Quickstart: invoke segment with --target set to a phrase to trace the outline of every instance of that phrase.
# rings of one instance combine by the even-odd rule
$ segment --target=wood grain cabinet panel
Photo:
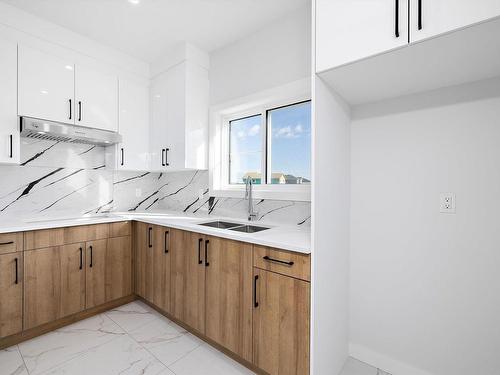
[[[86,245],[86,260],[85,264],[86,286],[86,308],[88,309],[102,304],[106,302],[106,281],[105,279],[107,266],[107,250],[108,240],[106,239],[87,242]]]
[[[170,228],[156,225],[153,229],[153,263],[152,267],[153,281],[152,302],[157,306],[163,310],[170,313],[171,311],[170,294],[171,286],[171,259],[170,244],[171,232]]]
[[[206,336],[250,362],[252,361],[252,273],[253,269],[252,260],[252,244],[245,243],[223,239],[216,237],[208,237],[206,260]]]
[[[140,222],[137,222],[135,226],[135,290],[136,294],[149,301],[152,301],[153,295],[153,274],[152,270],[153,262],[153,225]]]
[[[262,269],[271,271],[308,281],[310,281],[310,255],[281,250],[263,246],[254,245],[254,266]]]
[[[118,299],[132,294],[132,255],[131,236],[125,236],[112,238],[107,240],[105,278],[105,300],[106,302]]]
[[[131,228],[132,226],[130,221],[123,221],[125,222],[120,222],[110,223],[109,226],[109,237],[117,237],[130,236],[131,234]]]
[[[17,252],[8,254],[0,255],[0,338],[12,335],[21,332],[23,327],[22,315],[23,297],[23,252]]]
[[[205,257],[204,253],[205,237],[199,234],[180,230],[171,229],[171,250],[172,254],[171,267],[171,308],[173,316],[201,333],[205,333]]]
[[[44,248],[59,246],[65,244],[64,237],[64,228],[56,228],[54,229],[50,229],[31,231],[25,232],[25,250],[39,249]]]
[[[256,291],[253,315],[253,324],[254,364],[271,375],[309,375],[309,338],[310,316],[310,283],[264,270],[254,268],[254,286]]]
[[[8,233],[0,234],[0,254],[5,254],[14,252],[23,251],[23,238],[24,236],[22,231],[17,233]]]
[[[83,310],[85,306],[85,243],[67,245],[34,250],[24,252],[25,266],[24,272],[25,278],[24,309],[24,329],[28,329],[47,323]]]

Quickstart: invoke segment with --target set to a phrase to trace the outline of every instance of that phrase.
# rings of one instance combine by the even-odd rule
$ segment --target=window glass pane
[[[268,123],[270,138],[270,152],[271,180],[267,183],[278,184],[310,184],[311,178],[311,102],[309,101],[268,111]]]
[[[231,121],[230,120],[229,127],[230,148],[229,153],[229,184],[244,184],[249,175],[252,178],[254,183],[259,184],[263,183],[262,178],[262,135],[261,114]]]

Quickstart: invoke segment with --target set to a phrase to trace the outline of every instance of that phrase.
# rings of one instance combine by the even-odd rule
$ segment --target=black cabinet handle
[[[93,248],[94,247],[90,246],[90,263],[89,267],[92,268],[93,266]]]
[[[9,157],[12,158],[13,156],[13,136],[11,133],[9,137],[10,148],[10,152]]]
[[[201,239],[200,237],[198,244],[198,264],[202,264],[203,263],[201,259],[201,245],[203,241],[202,237]]]
[[[148,247],[150,248],[154,247],[152,245],[152,227],[149,227],[148,230]]]
[[[256,308],[260,305],[259,304],[257,300],[257,281],[259,277],[260,276],[256,275],[254,277],[254,283],[253,288],[254,308]]]
[[[69,99],[69,120],[73,119],[72,118],[72,99]]]
[[[165,166],[165,149],[162,149],[162,166]]]
[[[209,240],[206,240],[205,243],[205,266],[207,267],[211,264],[208,261],[208,250]]]
[[[418,0],[418,30],[421,30],[422,28],[422,0]]]
[[[398,38],[399,38],[400,35],[399,30],[399,0],[395,0],[395,37]]]
[[[165,166],[169,166],[168,159],[168,154],[169,148],[166,148],[165,151]]]
[[[121,148],[121,166],[125,165],[124,164],[124,148]]]
[[[18,259],[16,256],[15,261],[15,284],[18,284],[19,283],[18,270]]]
[[[14,241],[10,241],[8,242],[0,243],[0,247],[1,246],[7,245],[14,244]]]
[[[284,261],[276,259],[271,258],[267,255],[263,257],[264,260],[272,262],[276,262],[282,264],[288,265],[289,266],[293,266],[294,262],[292,261]]]
[[[169,251],[168,246],[168,241],[169,231],[165,231],[164,238],[164,251],[166,255]]]
[[[79,110],[79,114],[78,121],[81,121],[82,119],[82,102],[80,101],[78,102]]]
[[[83,268],[83,251],[82,247],[79,248],[80,254],[80,264],[79,269],[82,270]]]

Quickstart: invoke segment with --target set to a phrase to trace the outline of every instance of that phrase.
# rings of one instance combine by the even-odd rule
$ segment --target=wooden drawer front
[[[110,223],[109,236],[110,237],[118,237],[127,236],[131,235],[131,222],[127,221],[123,222]]]
[[[310,281],[310,257],[309,255],[279,250],[262,246],[254,245],[254,266],[263,269],[300,279]]]
[[[5,254],[23,250],[23,232],[18,232],[16,233],[10,233],[0,234],[0,254]]]
[[[75,243],[108,238],[109,234],[109,224],[98,224],[96,225],[90,225],[40,230],[26,232],[25,241],[25,250],[37,249]]]

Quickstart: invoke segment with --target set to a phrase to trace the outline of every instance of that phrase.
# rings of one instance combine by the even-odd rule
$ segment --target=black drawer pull
[[[14,244],[14,241],[10,241],[8,242],[0,243],[0,246],[11,245],[9,244]]]
[[[398,38],[399,38],[400,35],[399,30],[399,0],[395,0],[395,37]]]
[[[418,0],[418,30],[422,30],[423,26],[422,25],[422,0]]]
[[[258,275],[255,275],[254,278],[253,292],[254,296],[254,308],[256,308],[260,305],[259,304],[257,300],[257,281],[259,277]]]
[[[208,250],[209,240],[206,240],[205,243],[205,266],[208,267],[210,265],[208,261]]]
[[[152,242],[152,227],[149,227],[148,230],[148,247],[151,248],[153,247]]]
[[[15,284],[18,284],[19,283],[18,270],[18,258],[15,258]]]
[[[9,137],[10,148],[10,152],[9,157],[12,158],[13,158],[13,137],[12,133]]]
[[[165,150],[165,166],[169,166],[168,157],[168,151],[171,149],[167,148]]]
[[[69,99],[69,120],[73,119],[72,118],[72,99]]]
[[[82,270],[83,268],[83,251],[82,247],[79,248],[80,254],[80,264],[79,269]]]
[[[124,166],[124,148],[121,148],[121,166]]]
[[[284,261],[276,259],[271,258],[267,255],[263,257],[264,260],[272,262],[276,262],[282,264],[290,266],[293,266],[294,262],[292,261]]]
[[[165,231],[164,244],[164,251],[166,255],[169,251],[168,245],[168,241],[169,231]]]
[[[94,247],[90,246],[90,263],[89,267],[92,268],[93,266],[93,248]]]
[[[165,163],[165,149],[162,149],[162,166],[166,166]]]
[[[200,238],[198,244],[198,264],[202,264],[204,262],[201,259],[201,245],[203,241],[203,240],[204,239]]]
[[[82,121],[82,102],[80,101],[78,102],[79,110],[79,114],[78,121]]]

